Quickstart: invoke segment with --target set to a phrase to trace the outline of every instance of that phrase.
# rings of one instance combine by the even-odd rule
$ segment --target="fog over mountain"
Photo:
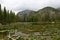
[[[1,4],[3,9],[4,5],[8,10],[12,10],[16,12],[21,11],[28,9],[33,10],[38,10],[48,6],[56,8],[60,7],[60,0],[0,0],[0,4]]]

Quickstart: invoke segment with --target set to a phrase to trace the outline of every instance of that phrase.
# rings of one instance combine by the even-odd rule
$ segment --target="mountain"
[[[52,7],[45,7],[45,8],[38,10],[38,12],[37,13],[41,15],[41,19],[45,20],[54,21],[56,19],[58,18],[56,17],[60,17],[60,10],[56,9]]]
[[[60,12],[60,10],[58,9],[56,9],[52,7],[46,7],[37,11],[30,10],[26,10],[16,13],[19,15],[27,14],[30,15],[28,14],[39,13],[43,13],[41,14],[48,13],[53,14],[54,12],[57,13],[55,12]]]
[[[18,12],[17,15],[22,15],[27,14],[28,15],[34,13],[36,11],[30,10],[23,10],[25,11]]]
[[[36,12],[32,10],[25,10],[20,12],[19,12],[16,14],[20,17],[20,21],[27,21],[27,17],[30,15],[34,14]]]
[[[20,15],[20,20],[23,21],[35,21],[33,22],[38,21],[57,21],[58,20],[59,22],[60,18],[59,20],[60,16],[60,10],[57,9],[52,7],[46,7],[37,11],[27,10],[26,10],[19,12],[18,13],[19,17]],[[27,15],[26,16],[26,14],[27,14]]]
[[[36,12],[42,15],[46,14],[50,16],[52,15],[53,16],[55,14],[59,14],[60,12],[60,10],[56,9],[52,7],[46,7],[44,8],[39,10]]]
[[[60,10],[60,8],[56,8],[59,10]]]
[[[45,8],[38,10],[38,12],[42,12],[46,13],[49,12],[47,13],[55,12],[59,12],[59,10],[52,7],[45,7]]]

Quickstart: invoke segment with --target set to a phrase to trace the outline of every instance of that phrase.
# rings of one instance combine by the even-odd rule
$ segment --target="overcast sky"
[[[27,9],[34,10],[38,10],[45,7],[49,6],[57,8],[58,7],[60,7],[60,0],[0,0],[0,4],[2,5],[2,9],[5,5],[6,9],[15,11],[16,12]]]

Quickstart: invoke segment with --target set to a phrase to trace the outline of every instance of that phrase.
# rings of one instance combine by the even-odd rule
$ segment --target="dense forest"
[[[3,24],[9,24],[15,22],[17,22],[19,18],[17,14],[16,16],[14,12],[13,13],[11,9],[11,11],[5,9],[7,8],[5,6],[3,11],[1,8],[1,4],[0,6],[0,23]]]

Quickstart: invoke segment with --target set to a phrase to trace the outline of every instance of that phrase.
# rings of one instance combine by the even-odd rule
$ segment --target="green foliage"
[[[19,37],[19,38],[15,40],[25,40],[23,38]]]
[[[9,30],[11,31],[9,32],[14,31],[15,31],[14,29],[18,30],[17,31],[18,32],[29,33],[29,35],[30,33],[29,38],[31,38],[31,40],[35,40],[33,39],[40,40],[59,40],[60,38],[60,23],[56,22],[57,23],[53,23],[49,22],[50,23],[46,22],[42,23],[38,22],[18,22],[14,23],[9,24],[11,25],[6,24],[8,25],[4,25],[0,24],[0,32],[5,32]],[[35,32],[38,32],[41,34],[37,36],[38,35],[34,35]],[[18,40],[24,40],[24,39],[20,37],[21,38],[15,39]],[[39,33],[37,33],[37,34],[38,34]],[[0,35],[1,35],[1,34],[0,33]],[[45,36],[44,37],[44,35],[45,35]],[[5,37],[6,37],[6,36],[5,35]],[[45,37],[46,37],[46,38],[45,39]]]
[[[10,12],[6,10],[5,6],[4,9],[4,11],[2,11],[1,6],[0,4],[0,23],[3,24],[8,24],[16,22],[18,22],[19,18],[16,14],[15,16],[15,13],[11,11]]]
[[[0,23],[2,23],[2,15],[1,4],[0,7]]]
[[[10,40],[12,40],[12,38],[7,39]]]

